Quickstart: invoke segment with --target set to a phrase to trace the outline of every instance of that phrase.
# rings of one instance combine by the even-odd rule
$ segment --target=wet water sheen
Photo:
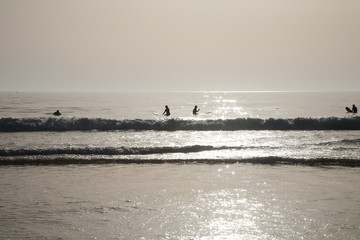
[[[359,192],[360,168],[327,168],[233,164],[192,164],[180,165],[176,164],[114,165],[85,165],[0,167],[0,212],[1,218],[0,239],[270,239],[357,239],[360,234],[360,197]]]

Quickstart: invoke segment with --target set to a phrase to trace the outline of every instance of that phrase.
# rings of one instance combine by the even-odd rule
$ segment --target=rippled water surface
[[[0,93],[0,239],[137,239],[245,239],[273,240],[292,239],[359,239],[360,233],[360,167],[360,120],[357,114],[345,113],[345,106],[358,105],[359,92],[336,93],[252,92],[170,92],[166,93]],[[162,116],[165,104],[171,108],[171,117]],[[195,104],[202,110],[197,116],[191,113]],[[62,114],[59,118],[51,114],[58,109]]]
[[[273,166],[238,164],[217,164],[213,165],[201,164],[179,165],[175,164],[151,165],[88,165],[0,167],[0,174],[0,212],[2,220],[0,227],[0,239],[7,239],[357,239],[360,234],[360,197],[359,192],[360,170],[356,168],[325,168],[286,166]]]
[[[116,119],[160,119],[166,104],[171,108],[171,118],[194,119],[192,111],[196,104],[201,110],[195,119],[223,119],[246,118],[284,118],[311,117],[315,118],[324,117],[349,117],[344,108],[353,104],[359,105],[360,92],[170,92],[148,93],[142,93],[0,93],[0,117],[30,118],[51,116],[58,108],[64,118],[93,118]]]

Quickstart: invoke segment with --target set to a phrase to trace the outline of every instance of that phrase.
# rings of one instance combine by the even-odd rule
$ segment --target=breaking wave
[[[216,155],[212,158],[197,158],[179,157],[179,154],[198,153],[208,151],[244,150],[255,147],[235,146],[225,146],[189,145],[191,146],[171,147],[166,146],[160,147],[140,147],[98,148],[80,148],[20,149],[0,149],[0,166],[9,165],[57,165],[80,164],[161,164],[165,163],[186,164],[198,163],[205,164],[219,164],[223,163],[227,164],[242,163],[277,165],[294,165],[317,166],[331,166],[354,167],[360,167],[360,160],[348,158],[320,158],[316,157],[314,158],[271,156],[259,157],[216,157]],[[266,147],[271,149],[271,146]]]
[[[360,117],[348,118],[340,118],[332,117],[330,118],[305,118],[283,119],[275,119],[271,118],[267,119],[251,118],[224,119],[208,120],[190,120],[178,119],[156,120],[145,120],[141,119],[129,120],[119,120],[96,118],[0,118],[0,132],[15,132],[38,131],[85,131],[96,130],[100,131],[119,130],[145,130],[168,131],[187,130],[210,131],[225,130],[223,131],[240,130],[360,130]]]
[[[311,159],[293,158],[280,157],[276,156],[229,159],[167,159],[149,158],[145,159],[125,158],[94,157],[88,158],[84,157],[70,158],[66,156],[58,156],[49,158],[47,157],[15,157],[2,159],[0,157],[0,166],[13,165],[21,166],[22,165],[61,165],[84,164],[170,164],[243,164],[275,165],[295,165],[304,166],[327,167],[360,167],[360,160],[343,158],[342,159],[332,158],[315,158]]]
[[[360,139],[341,139],[343,140],[334,141],[330,141],[317,144],[317,145],[322,146],[328,146],[332,145],[336,146],[334,145],[341,146],[341,145],[352,146],[352,145],[355,146],[360,145]]]
[[[242,149],[245,147],[229,147],[225,146],[221,147],[208,146],[198,145],[190,145],[192,146],[174,147],[170,147],[166,146],[162,147],[130,147],[110,148],[70,148],[48,149],[0,149],[0,157],[2,156],[6,157],[11,156],[31,156],[40,155],[44,156],[53,155],[62,155],[66,154],[71,155],[105,155],[109,156],[120,155],[142,155],[157,154],[180,153],[192,153],[204,151],[226,150],[237,149]]]

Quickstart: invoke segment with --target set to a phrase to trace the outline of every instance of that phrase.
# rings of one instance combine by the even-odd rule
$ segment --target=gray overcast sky
[[[60,0],[0,0],[0,91],[160,91],[169,90],[174,91],[227,90],[250,91],[295,90],[305,91],[328,90],[360,90],[360,0],[170,0]]]

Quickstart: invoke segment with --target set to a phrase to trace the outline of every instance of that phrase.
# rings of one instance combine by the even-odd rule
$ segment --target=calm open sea
[[[357,239],[360,234],[360,167],[360,119],[357,114],[346,113],[345,106],[360,105],[360,92],[305,93],[293,92],[168,92],[164,93],[0,93],[0,218],[0,239]],[[172,114],[167,117],[162,115],[167,104]],[[193,116],[192,111],[196,104],[201,111]],[[62,115],[57,117],[52,115],[58,109]]]

